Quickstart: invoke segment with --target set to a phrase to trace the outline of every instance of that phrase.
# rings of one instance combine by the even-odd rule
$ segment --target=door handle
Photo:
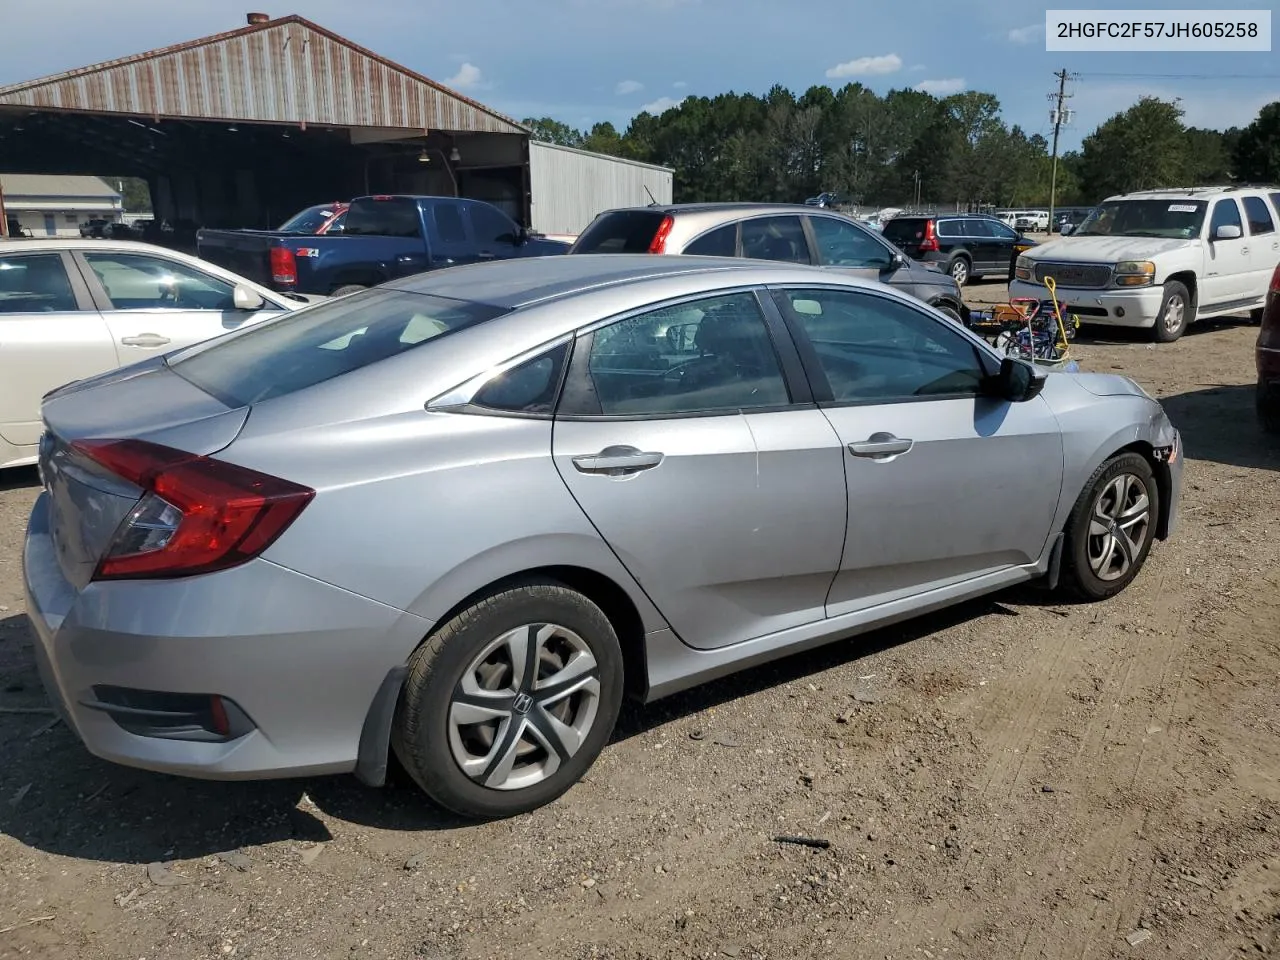
[[[120,342],[125,345],[149,347],[160,346],[171,342],[169,338],[153,333],[147,333],[138,335],[122,337]]]
[[[1249,253],[1249,249],[1246,245],[1241,248],[1241,253],[1246,255]]]
[[[573,464],[578,471],[583,473],[616,476],[631,474],[658,466],[664,460],[664,454],[657,452],[643,452],[632,446],[609,446],[597,454],[574,457]]]
[[[847,448],[851,454],[858,457],[877,459],[894,457],[909,452],[913,445],[914,440],[898,438],[889,433],[877,432],[865,441],[848,443]]]

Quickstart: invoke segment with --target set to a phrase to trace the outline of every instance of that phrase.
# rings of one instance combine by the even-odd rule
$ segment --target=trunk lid
[[[86,585],[120,525],[144,492],[74,450],[74,441],[86,439],[142,439],[200,455],[212,454],[228,446],[242,430],[250,408],[233,408],[171,372],[160,357],[146,363],[62,387],[47,396],[41,409],[46,431],[40,443],[39,464],[41,479],[50,500],[50,530],[63,575],[78,589]]]

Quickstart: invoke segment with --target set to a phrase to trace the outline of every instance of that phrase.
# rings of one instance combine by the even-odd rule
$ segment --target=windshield
[[[1198,236],[1206,214],[1207,202],[1199,200],[1121,200],[1104,203],[1090,212],[1072,236],[1104,235],[1119,236],[1139,236],[1184,239]]]
[[[395,290],[374,289],[364,293],[335,298],[256,327],[169,362],[173,372],[234,408],[286,395],[397,355],[433,340],[509,312],[505,307]]]
[[[306,209],[296,214],[278,228],[278,232],[314,235],[334,213],[336,209],[334,205],[318,205]]]

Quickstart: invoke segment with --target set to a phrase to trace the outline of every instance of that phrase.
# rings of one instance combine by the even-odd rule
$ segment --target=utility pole
[[[1059,80],[1057,94],[1050,94],[1049,99],[1055,102],[1054,108],[1051,112],[1051,118],[1054,124],[1053,131],[1050,202],[1049,206],[1049,232],[1053,234],[1056,193],[1056,179],[1058,160],[1058,151],[1060,128],[1067,118],[1064,104],[1068,96],[1065,91],[1068,71],[1064,68],[1053,75]]]

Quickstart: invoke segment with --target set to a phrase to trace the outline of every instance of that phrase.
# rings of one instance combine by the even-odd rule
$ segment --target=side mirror
[[[237,284],[233,292],[233,302],[235,309],[243,311],[255,311],[261,309],[264,305],[264,300],[254,289],[242,284]]]
[[[1231,225],[1222,225],[1216,228],[1215,239],[1224,240],[1242,238],[1242,231],[1239,226]]]
[[[894,253],[891,258],[888,265],[888,270],[895,270],[905,268],[909,262],[907,257],[900,253]]]
[[[1037,374],[1033,365],[1022,360],[1010,357],[1006,357],[1001,360],[999,371],[989,381],[988,395],[1014,403],[1023,402],[1032,399],[1040,393],[1044,385],[1044,376]]]

